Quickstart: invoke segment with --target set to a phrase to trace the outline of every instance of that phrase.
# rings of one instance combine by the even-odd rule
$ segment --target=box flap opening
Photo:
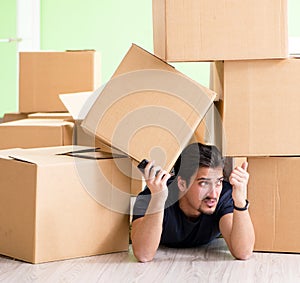
[[[105,86],[102,86],[93,92],[82,92],[72,93],[60,94],[59,97],[62,102],[73,118],[75,120],[83,120],[86,116],[96,99],[101,92],[104,87]]]
[[[56,155],[63,155],[67,156],[80,158],[87,159],[97,160],[106,159],[121,158],[125,158],[128,156],[117,154],[112,154],[108,152],[102,151],[101,148],[91,148],[89,149],[85,149],[81,150],[71,151],[63,153],[59,153]]]

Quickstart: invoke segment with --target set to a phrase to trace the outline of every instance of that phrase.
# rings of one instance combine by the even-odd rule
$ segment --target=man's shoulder
[[[231,194],[232,192],[232,186],[228,181],[224,180],[223,182],[223,186],[222,190],[221,195],[227,194]]]

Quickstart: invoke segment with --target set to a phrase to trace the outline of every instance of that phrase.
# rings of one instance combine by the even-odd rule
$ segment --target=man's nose
[[[218,192],[216,186],[211,186],[210,191],[209,189],[208,196],[211,198],[217,198],[218,194]]]

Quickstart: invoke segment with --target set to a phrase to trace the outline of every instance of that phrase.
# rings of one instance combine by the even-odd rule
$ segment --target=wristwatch
[[[246,198],[245,202],[246,200],[246,205],[245,206],[241,208],[242,207],[236,207],[234,203],[233,202],[234,209],[240,211],[244,211],[248,209],[249,205],[249,202]]]

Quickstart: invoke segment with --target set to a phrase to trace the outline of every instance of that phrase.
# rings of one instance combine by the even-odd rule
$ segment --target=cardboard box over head
[[[189,142],[199,124],[216,97],[215,93],[190,79],[162,60],[134,44],[133,44],[115,72],[112,78],[105,86],[98,96],[82,123],[82,127],[88,132],[96,136],[105,143],[127,154],[138,162],[145,158],[151,160],[155,160],[156,164],[167,170],[171,169],[182,150]]]
[[[0,238],[0,254],[33,263],[38,263],[128,250],[129,238],[130,177],[131,164],[128,158],[121,156],[116,156],[89,148],[77,146],[66,146],[30,149],[16,149],[0,151],[0,221],[1,225]]]
[[[27,113],[30,112],[46,112],[67,111],[59,97],[59,93],[69,93],[85,91],[92,91],[101,85],[100,66],[100,53],[93,51],[83,51],[49,52],[44,51],[34,52],[20,52],[19,99],[19,111]]]
[[[300,228],[299,207],[300,203],[299,184],[300,156],[294,157],[285,157],[248,157],[248,169],[250,176],[248,187],[248,198],[250,203],[249,212],[251,216],[255,231],[256,237],[254,251],[277,252],[300,252]]]
[[[218,76],[221,73],[221,88],[217,89],[220,93],[221,99],[219,103],[219,108],[223,123],[223,149],[224,155],[231,156],[259,156],[282,155],[300,155],[300,118],[299,111],[300,97],[299,93],[300,85],[299,75],[300,71],[300,59],[296,58],[289,58],[281,60],[258,60],[230,61],[218,62],[220,72],[214,73]]]
[[[288,57],[287,1],[288,0],[234,0],[229,2],[226,0],[199,0],[195,1],[175,0],[153,0],[153,22],[154,44],[154,53],[165,60],[172,62],[229,60],[250,59],[284,58]]]

